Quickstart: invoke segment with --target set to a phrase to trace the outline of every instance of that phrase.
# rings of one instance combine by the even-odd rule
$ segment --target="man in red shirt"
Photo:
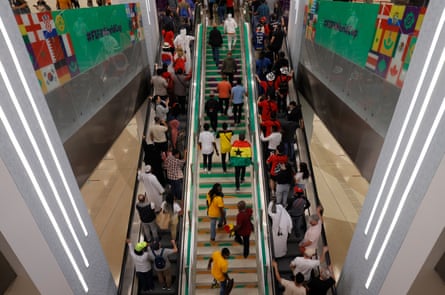
[[[252,209],[250,208],[246,208],[246,203],[243,201],[241,201],[237,204],[239,212],[236,218],[237,222],[234,228],[235,236],[235,241],[236,241],[244,246],[243,254],[245,259],[249,256],[250,240],[250,235],[253,229],[253,224],[251,223]]]

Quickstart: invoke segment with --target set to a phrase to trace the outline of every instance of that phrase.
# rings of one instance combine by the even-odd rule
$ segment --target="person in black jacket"
[[[213,90],[210,95],[210,98],[206,101],[205,106],[205,110],[206,114],[209,118],[211,127],[215,132],[217,131],[218,119],[219,103],[214,97],[214,95]]]
[[[138,194],[138,203],[136,204],[136,208],[139,214],[145,239],[149,242],[158,239],[158,231],[156,221],[156,214],[154,208],[154,203],[146,202],[146,198],[144,194]]]
[[[216,64],[217,68],[219,65],[219,61],[220,63],[219,56],[219,49],[221,46],[223,42],[222,36],[220,32],[217,28],[217,24],[214,24],[212,29],[209,34],[209,44],[212,48],[213,59]]]

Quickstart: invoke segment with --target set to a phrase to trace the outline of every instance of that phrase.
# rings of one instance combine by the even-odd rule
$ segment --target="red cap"
[[[304,193],[303,189],[298,186],[295,186],[294,189],[294,193],[296,194],[300,193]]]
[[[262,22],[266,22],[267,18],[266,20],[266,16],[265,18],[264,16],[260,18],[261,23]]]

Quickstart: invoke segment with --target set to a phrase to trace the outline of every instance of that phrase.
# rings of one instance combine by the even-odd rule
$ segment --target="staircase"
[[[203,171],[202,156],[199,156],[200,166],[199,177],[198,212],[198,229],[196,239],[197,245],[195,294],[219,294],[219,289],[211,289],[213,278],[207,267],[209,259],[214,251],[219,251],[224,247],[229,248],[231,255],[229,259],[229,275],[235,281],[233,290],[231,294],[255,295],[259,294],[258,282],[264,281],[258,275],[256,252],[257,248],[254,232],[251,236],[250,247],[250,255],[245,259],[242,254],[243,246],[239,244],[222,229],[217,229],[216,242],[210,242],[210,220],[207,216],[206,195],[216,181],[222,184],[228,224],[236,224],[237,203],[243,199],[250,208],[252,201],[252,167],[247,167],[245,181],[240,187],[240,192],[236,192],[234,171],[233,167],[228,166],[227,173],[223,173],[220,157],[214,155],[211,175]],[[205,65],[206,72],[205,77],[205,100],[209,99],[211,91],[216,89],[216,85],[221,79],[220,70],[213,61],[211,47],[207,46]],[[248,133],[245,116],[242,116],[241,123],[234,126],[233,118],[221,115],[218,119],[218,130],[222,130],[222,123],[226,122],[233,133],[232,142],[238,138],[240,132]],[[235,80],[242,75],[242,68],[239,29],[237,35],[237,43],[232,49],[232,56],[237,61],[238,71],[234,78]],[[226,56],[228,50],[227,43],[227,37],[223,36],[223,47],[220,51],[221,62]],[[218,29],[223,33],[223,27],[219,25]],[[207,116],[201,125],[209,121]],[[217,143],[219,150],[219,139]]]

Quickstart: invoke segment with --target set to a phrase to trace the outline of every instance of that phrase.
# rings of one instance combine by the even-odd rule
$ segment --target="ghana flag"
[[[251,162],[252,152],[250,143],[246,141],[236,140],[233,144],[231,148],[230,155],[230,161],[231,165],[236,166],[249,166]]]

